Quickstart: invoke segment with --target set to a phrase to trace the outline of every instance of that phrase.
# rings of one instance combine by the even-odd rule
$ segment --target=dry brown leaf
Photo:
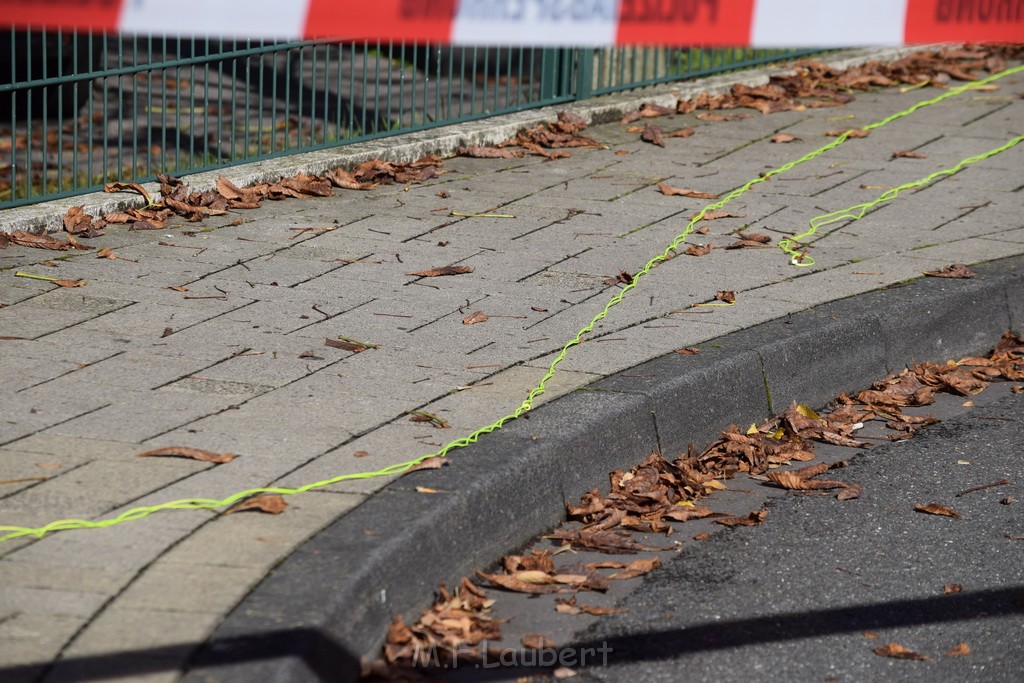
[[[476,311],[463,319],[463,325],[471,325],[486,322],[489,318],[486,314],[481,311]]]
[[[676,349],[675,353],[682,355],[695,355],[699,354],[700,350],[695,347],[690,347],[686,348]]]
[[[145,200],[147,205],[152,205],[153,203],[149,194],[143,186],[137,183],[131,182],[112,182],[104,185],[103,191],[109,193],[127,191],[135,192],[141,195]]]
[[[327,338],[325,340],[325,345],[329,347],[342,349],[356,353],[360,353],[367,350],[369,347],[360,343],[346,340]]]
[[[715,297],[716,300],[721,301],[725,303],[732,304],[736,302],[736,296],[735,291],[731,290],[724,290],[716,292]]]
[[[368,452],[363,450],[361,450],[353,452],[353,457],[361,458],[362,457],[366,457],[370,454]]]
[[[855,483],[839,491],[836,496],[837,500],[842,501],[853,500],[859,498],[862,492],[861,485],[857,483]]]
[[[57,279],[50,282],[60,287],[67,288],[73,288],[86,286],[87,282],[83,280],[77,280]]]
[[[443,458],[435,456],[424,460],[410,469],[409,472],[412,472],[420,470],[437,469],[448,465],[448,461]],[[368,455],[364,452],[356,452],[356,457],[361,457],[358,453],[362,453],[363,456]]]
[[[792,134],[784,133],[778,133],[770,138],[770,143],[787,143],[800,140],[802,139]]]
[[[713,520],[714,523],[729,527],[744,526],[759,526],[764,520],[768,513],[768,509],[761,509],[742,517],[736,516],[723,517]]]
[[[477,574],[495,586],[515,592],[534,594],[543,594],[557,592],[560,590],[559,586],[550,581],[538,583],[525,581],[513,574],[488,574],[478,570]],[[524,571],[517,574],[526,574]],[[544,572],[538,572],[546,576]]]
[[[831,137],[839,137],[847,133],[847,139],[862,138],[869,136],[870,131],[862,129],[858,129],[840,130],[839,129],[826,131],[825,135]]]
[[[933,515],[952,517],[958,519],[963,519],[962,515],[949,507],[936,503],[931,503],[927,504],[916,504],[913,510]]]
[[[441,492],[436,489],[428,487],[420,486],[416,486],[415,489],[417,492],[427,494],[437,494]]]
[[[92,222],[93,216],[89,215],[84,212],[84,206],[74,206],[69,208],[65,215],[62,217],[63,229],[70,234],[77,234],[86,237],[93,237],[102,234]]]
[[[478,158],[520,158],[524,156],[524,151],[520,149],[512,149],[504,147],[482,146],[460,147],[456,152],[456,156],[462,156]]]
[[[899,158],[926,159],[928,155],[924,155],[913,151],[901,150],[903,151],[895,151],[891,154],[893,159]]]
[[[673,187],[665,183],[659,183],[658,188],[664,195],[671,196],[682,196],[699,199],[716,199],[720,196],[718,195],[691,189]]]
[[[709,211],[703,215],[702,220],[714,220],[729,217],[746,217],[743,215],[735,214],[731,212],[723,210]],[[691,222],[697,216],[695,215],[688,218]]]
[[[684,255],[697,256],[702,256],[706,255],[712,251],[714,247],[714,244],[710,243],[706,245],[689,245],[686,250],[683,251]]]
[[[568,667],[564,666],[560,666],[552,671],[552,676],[559,680],[576,677],[577,673],[576,671]]]
[[[663,147],[665,147],[663,131],[659,128],[647,125],[641,133],[641,140],[653,144]]]
[[[523,635],[520,642],[525,648],[534,650],[545,649],[553,649],[557,647],[557,643],[551,639],[541,634],[532,633]]]
[[[551,534],[544,537],[565,541],[575,548],[596,550],[600,552],[615,553],[633,553],[644,551],[668,550],[670,547],[652,546],[643,544],[635,540],[631,534],[618,531],[609,531],[593,532],[556,530]]]
[[[226,453],[222,454],[211,451],[189,447],[173,446],[139,453],[137,457],[182,457],[204,462],[209,462],[217,464],[221,464],[230,462],[237,457],[235,453]]]
[[[256,511],[264,513],[277,515],[283,512],[288,506],[282,495],[276,494],[260,494],[247,498],[224,511],[225,515],[246,511]]]
[[[923,271],[924,275],[935,277],[950,278],[961,278],[965,279],[975,277],[977,273],[965,265],[958,263],[933,271]]]
[[[766,473],[767,478],[781,487],[788,490],[824,490],[840,488],[845,488],[847,485],[843,482],[828,480],[819,480],[802,477],[791,471],[771,470]]]
[[[657,557],[650,557],[636,560],[630,563],[623,569],[607,577],[614,580],[623,580],[633,578],[644,575],[662,566],[661,560]]]
[[[115,252],[108,247],[104,247],[96,253],[97,258],[103,258],[113,260],[118,258]]]
[[[41,235],[31,234],[20,230],[16,230],[6,234],[6,239],[10,242],[17,245],[27,247],[62,251],[74,248],[73,244],[45,235]]]
[[[409,276],[422,277],[432,277],[447,276],[470,273],[474,271],[473,267],[453,265],[437,267],[405,274]]]
[[[965,656],[971,654],[971,650],[967,643],[964,641],[944,653],[944,656]]]
[[[962,592],[963,589],[961,584],[955,583],[948,583],[943,586],[943,594],[953,594]]]
[[[672,138],[686,138],[690,137],[696,133],[695,129],[690,127],[679,129],[671,132],[667,134],[667,137]]]
[[[698,541],[702,541],[707,540],[710,536],[710,532],[701,532],[694,535],[692,540]]]
[[[927,656],[914,652],[903,646],[896,643],[888,643],[887,645],[878,647],[871,649],[874,653],[880,656],[917,661],[925,661],[929,659]]]

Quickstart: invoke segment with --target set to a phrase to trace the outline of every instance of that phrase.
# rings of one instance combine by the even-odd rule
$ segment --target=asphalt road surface
[[[964,412],[905,441],[858,452],[848,467],[828,473],[830,477],[862,484],[861,498],[838,503],[834,496],[793,493],[769,501],[769,519],[760,527],[729,530],[701,543],[691,543],[662,569],[648,575],[641,586],[624,601],[629,612],[608,617],[578,636],[574,647],[611,648],[604,665],[577,668],[574,680],[589,681],[962,681],[1024,681],[1024,395],[1013,395],[1005,384],[988,390]],[[928,659],[898,659],[876,654],[873,650],[894,642]],[[915,512],[915,504],[945,504],[962,515],[962,519]],[[1005,479],[1012,482],[965,493],[960,492]],[[958,646],[970,654],[950,654]]]

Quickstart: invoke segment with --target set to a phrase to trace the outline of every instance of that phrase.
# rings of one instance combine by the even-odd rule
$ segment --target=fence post
[[[592,48],[582,48],[576,50],[575,60],[576,68],[575,97],[578,100],[588,99],[592,96],[594,73],[594,66],[596,51]]]

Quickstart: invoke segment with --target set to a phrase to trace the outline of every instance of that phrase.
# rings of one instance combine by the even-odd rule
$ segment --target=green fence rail
[[[0,30],[0,55],[9,55],[9,67],[0,67],[0,209],[95,191],[108,181],[151,181],[159,171],[179,175],[305,151],[315,150],[532,108],[566,103],[591,96],[797,57],[809,51],[618,48],[610,49],[482,48],[390,43],[279,42],[113,36],[87,32],[33,32]]]

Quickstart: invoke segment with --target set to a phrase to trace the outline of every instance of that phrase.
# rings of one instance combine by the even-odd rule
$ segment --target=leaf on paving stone
[[[470,146],[457,148],[456,156],[461,156],[477,158],[504,158],[508,159],[515,158],[520,158],[524,156],[525,152],[520,149],[516,149],[488,146]]]
[[[719,195],[699,191],[690,189],[673,187],[665,183],[659,183],[658,188],[664,195],[671,196],[682,196],[700,199],[717,199]]]
[[[463,325],[471,325],[486,322],[489,318],[486,314],[481,311],[476,311],[463,319]]]
[[[120,211],[116,211],[104,214],[102,218],[105,223],[110,224],[123,224],[132,222],[137,220],[137,216],[131,213]]]
[[[965,279],[975,277],[977,273],[965,265],[957,263],[938,270],[928,271],[923,271],[923,274],[934,277],[951,278],[961,278]]]
[[[735,516],[724,517],[713,520],[714,523],[729,527],[744,526],[752,527],[760,525],[764,520],[769,512],[766,508],[761,510],[752,512],[743,517]]]
[[[714,299],[726,303],[731,304],[736,302],[736,296],[735,291],[731,290],[724,290],[716,292]]]
[[[109,247],[105,247],[100,250],[96,253],[97,258],[101,258],[113,260],[118,258],[115,252],[113,252]]]
[[[474,268],[467,266],[452,265],[448,266],[437,267],[405,274],[409,276],[422,277],[434,277],[447,276],[470,273],[474,271]]]
[[[855,483],[839,491],[836,496],[836,499],[840,501],[854,500],[860,497],[862,490],[860,484]]]
[[[277,515],[283,512],[288,506],[282,495],[276,494],[260,494],[245,499],[224,511],[225,516],[226,515],[244,511],[256,511],[264,513]]]
[[[684,255],[697,256],[705,256],[713,250],[715,245],[712,243],[705,245],[689,245],[686,250],[683,251]]]
[[[6,234],[6,238],[12,243],[21,246],[44,249],[63,251],[73,248],[73,244],[45,235],[41,235],[31,234],[20,230],[16,230]]]
[[[221,464],[230,462],[237,457],[235,453],[226,453],[222,454],[206,450],[188,447],[173,446],[139,453],[137,457],[182,457],[204,462],[209,462],[217,464]]]
[[[52,281],[52,283],[60,287],[67,288],[74,288],[86,286],[87,282],[83,280],[77,280],[57,279]]]
[[[700,350],[695,347],[690,347],[686,348],[676,349],[675,353],[682,355],[695,355],[699,354]]]
[[[931,503],[927,504],[916,504],[913,510],[933,515],[952,517],[958,519],[963,519],[962,515],[949,507],[936,503]]]
[[[778,133],[770,138],[770,143],[787,143],[800,140],[802,139],[792,134],[784,133]]]
[[[550,310],[548,309],[543,307],[535,306],[531,306],[531,310],[535,311],[536,312],[547,312]]]
[[[848,133],[847,137],[848,139],[859,138],[863,138],[869,135],[870,131],[862,129],[856,129],[842,130],[836,129],[827,131],[824,135],[831,137],[839,137]]]
[[[712,211],[705,213],[700,220],[714,220],[729,217],[746,217],[743,215],[735,214],[731,212],[723,210],[719,210],[715,211]],[[688,220],[692,222],[696,215],[689,217]]]
[[[962,592],[962,585],[957,583],[949,583],[944,585],[943,590],[943,594],[953,594]]]
[[[709,122],[723,122],[732,120],[736,115],[730,115],[714,113],[700,113],[695,116],[701,120]]]
[[[653,126],[646,125],[641,133],[641,140],[658,146],[665,147],[664,137],[661,129]]]
[[[965,656],[971,654],[971,650],[967,643],[964,641],[944,653],[944,656]]]
[[[362,457],[366,457],[370,454],[366,451],[362,450],[358,451],[353,452],[353,457],[361,458]]]
[[[551,534],[544,537],[568,542],[573,548],[595,550],[599,552],[628,554],[645,551],[667,550],[671,547],[645,545],[635,540],[632,534],[619,531],[609,531],[593,532],[556,530]]]
[[[546,649],[553,649],[557,647],[557,643],[553,640],[541,634],[531,633],[524,635],[521,639],[521,643],[525,648],[533,650]]]
[[[690,137],[695,134],[696,130],[690,127],[679,129],[671,132],[666,135],[666,137],[673,138],[686,138]]]
[[[626,567],[621,570],[610,575],[608,578],[615,580],[623,580],[633,578],[644,575],[662,566],[661,560],[657,557],[651,557],[649,558],[639,559],[629,563]]]
[[[924,155],[916,152],[903,150],[904,151],[895,151],[891,154],[893,159],[899,158],[926,159],[928,155]]]
[[[109,193],[127,191],[135,192],[141,195],[145,200],[147,205],[152,205],[153,203],[149,194],[143,186],[137,183],[131,182],[111,182],[104,185],[103,191]]]
[[[5,233],[0,232],[0,249],[5,249],[9,245],[10,241]]]
[[[188,292],[189,290],[187,287],[183,286],[168,286],[167,288],[174,291],[181,292]]]
[[[434,456],[436,457],[431,457],[424,460],[410,469],[409,472],[432,469],[438,469],[449,464],[447,460],[443,458]]]
[[[930,659],[926,656],[915,652],[903,646],[896,643],[888,643],[887,645],[878,647],[871,649],[874,653],[880,656],[917,661],[925,661]]]
[[[325,345],[329,347],[341,349],[355,353],[360,353],[367,350],[369,347],[361,343],[338,339],[326,338],[325,341]]]
[[[49,470],[60,469],[63,465],[62,463],[53,461],[45,461],[43,462],[36,463],[37,468],[45,470]]]
[[[737,231],[736,234],[738,238],[742,241],[752,242],[760,244],[769,244],[772,238],[768,235],[763,233],[749,233],[742,231]]]
[[[245,195],[243,190],[234,185],[231,181],[224,177],[221,176],[216,179],[215,184],[216,189],[221,196],[227,199],[232,200],[242,199]]]
[[[436,428],[441,429],[449,428],[450,426],[448,422],[436,415],[420,411],[406,411],[410,416],[410,421],[415,422],[424,422],[429,423]]]

